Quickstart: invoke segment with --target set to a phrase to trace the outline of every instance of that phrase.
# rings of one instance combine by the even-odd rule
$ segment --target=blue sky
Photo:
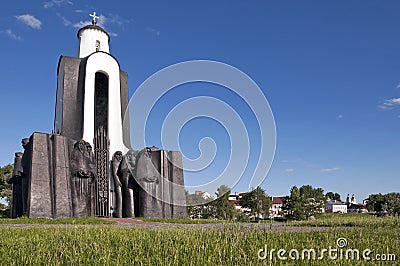
[[[291,186],[307,184],[340,193],[343,198],[354,193],[359,201],[373,193],[399,191],[400,155],[400,33],[400,3],[396,1],[201,1],[148,2],[130,1],[118,3],[107,1],[81,1],[53,0],[49,1],[5,1],[0,12],[0,77],[0,116],[2,128],[0,135],[0,166],[12,162],[14,152],[20,151],[20,139],[29,136],[34,132],[51,132],[53,127],[58,59],[60,55],[76,56],[78,43],[76,32],[91,18],[87,15],[94,11],[101,15],[99,21],[111,36],[110,51],[119,61],[122,69],[128,72],[130,94],[151,75],[163,68],[182,61],[199,59],[220,61],[240,69],[252,78],[262,90],[270,105],[275,118],[277,141],[275,158],[268,176],[261,186],[272,196],[288,195]],[[193,83],[181,86],[172,91],[157,108],[150,128],[159,128],[165,115],[178,99],[184,100],[197,95],[213,96],[237,108],[247,125],[251,143],[250,168],[243,177],[244,181],[251,177],[251,169],[255,167],[252,159],[259,150],[257,146],[261,138],[250,110],[241,101],[220,86]],[[179,139],[183,153],[192,159],[199,155],[198,142],[203,137],[212,137],[218,148],[215,164],[200,173],[187,173],[187,184],[218,175],[229,150],[228,134],[218,122],[199,118],[184,126]],[[154,130],[146,134],[146,143],[160,146],[160,135]],[[247,190],[246,186],[239,184],[233,191]]]

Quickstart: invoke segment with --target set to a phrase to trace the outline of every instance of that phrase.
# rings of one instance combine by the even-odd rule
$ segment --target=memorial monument
[[[123,123],[128,106],[128,74],[121,70],[118,61],[110,54],[109,47],[110,35],[95,22],[98,17],[92,13],[92,24],[81,28],[78,32],[79,45],[78,57],[61,56],[59,60],[54,129],[52,134],[34,133],[28,138],[21,140],[25,153],[16,153],[13,176],[10,181],[13,185],[12,216],[17,217],[21,216],[53,218],[93,216],[108,217],[133,217],[137,216],[161,218],[177,218],[186,217],[184,183],[181,152],[161,150],[156,147],[144,147],[139,151],[131,150],[130,145],[129,123]]]

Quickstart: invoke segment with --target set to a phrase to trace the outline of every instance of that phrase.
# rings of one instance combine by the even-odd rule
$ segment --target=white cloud
[[[146,30],[150,32],[155,35],[160,36],[161,32],[160,31],[155,29],[151,27],[146,27]]]
[[[294,163],[298,161],[299,160],[281,160],[282,163]]]
[[[339,114],[339,116],[338,114],[336,118],[338,119],[342,119],[344,116],[341,114]]]
[[[72,24],[74,25],[72,26],[76,28],[81,28],[87,26],[87,25],[91,25],[92,24],[91,21],[81,21],[77,23]]]
[[[329,172],[341,170],[339,169],[341,168],[335,167],[331,168],[324,168],[319,171],[324,172]]]
[[[284,169],[284,172],[287,173],[291,173],[295,171],[293,168],[287,168],[289,169]]]
[[[109,20],[106,16],[102,15],[99,15],[99,18],[97,20],[97,24],[102,27],[105,27],[106,25],[109,21]]]
[[[382,104],[378,106],[380,109],[387,110],[393,109],[395,106],[399,106],[400,104],[400,98],[393,98],[391,99],[385,100]]]
[[[400,89],[400,83],[399,83],[396,88],[399,89]]]
[[[11,29],[6,29],[8,30],[0,31],[1,34],[4,34],[15,40],[22,40],[22,38],[14,33],[13,33]]]
[[[124,26],[122,25],[127,24],[131,22],[130,20],[124,19],[122,18],[118,15],[114,14],[110,14],[107,18],[107,22],[111,24],[116,24],[120,26]]]
[[[400,98],[393,98],[391,99],[385,100],[384,103],[385,106],[391,106],[400,105]]]
[[[109,32],[107,33],[112,37],[117,37],[119,33],[109,31],[105,28],[113,24],[119,26],[117,27],[122,27],[131,21],[120,18],[118,15],[111,14],[107,16],[106,16],[102,14],[97,19],[97,25],[103,28]],[[82,28],[88,25],[92,25],[92,20],[88,20],[84,21],[80,21],[76,23],[72,23],[68,25],[72,25],[75,28]],[[76,10],[75,12],[85,12],[87,11],[81,10]]]
[[[28,26],[32,27],[34,29],[40,29],[41,27],[42,22],[36,18],[32,15],[28,14],[24,14],[26,15],[21,15],[15,16],[16,19],[21,22],[27,25]]]
[[[378,105],[378,109],[379,108],[383,110],[389,110],[394,108],[392,107],[391,107],[384,105]]]
[[[69,26],[73,23],[72,22],[68,20],[68,19],[61,15],[62,14],[57,13],[57,15],[61,20],[64,26]]]
[[[44,9],[45,8],[50,8],[54,6],[60,7],[61,5],[65,4],[69,5],[73,5],[73,2],[72,2],[68,0],[53,0],[45,2],[43,4]]]
[[[102,14],[101,14],[97,20],[97,24],[98,24],[103,27],[104,27],[107,25],[117,25],[120,27],[130,22],[131,21],[122,18],[118,15],[114,14],[110,14],[106,16]]]
[[[104,15],[99,15],[99,18],[97,18],[97,25],[101,27],[105,28],[106,24],[107,24],[108,20]],[[88,20],[84,21],[81,21],[73,24],[73,27],[77,28],[81,28],[92,24],[92,20]]]

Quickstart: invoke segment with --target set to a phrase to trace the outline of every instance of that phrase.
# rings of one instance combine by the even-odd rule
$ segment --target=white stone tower
[[[104,187],[104,195],[109,195],[110,184],[109,175],[109,162],[114,152],[121,151],[124,155],[128,150],[129,144],[129,128],[126,128],[124,136],[123,123],[124,116],[128,105],[128,96],[127,73],[122,71],[117,60],[110,54],[109,47],[110,36],[102,27],[97,25],[97,15],[92,13],[92,24],[81,28],[78,32],[79,44],[78,57],[61,56],[58,68],[58,81],[54,132],[75,140],[84,140],[92,146],[96,158],[99,189],[99,194]],[[112,199],[107,196],[104,209],[110,208]]]
[[[94,12],[92,24],[81,28],[78,32],[79,43],[78,54],[78,58],[74,58],[62,56],[60,59],[58,71],[58,84],[55,123],[55,132],[76,139],[82,139],[88,142],[93,146],[96,132],[101,126],[106,132],[110,142],[109,152],[112,154],[117,151],[126,152],[130,142],[124,142],[122,125],[123,119],[127,105],[127,74],[121,70],[118,62],[109,52],[109,42],[110,38],[108,34],[102,27],[98,26],[96,20],[98,18]],[[73,110],[74,106],[70,106],[74,100],[78,100],[79,106]],[[71,78],[70,74],[78,74],[72,78],[73,84],[71,82]],[[66,73],[66,71],[71,72],[73,69],[75,73]],[[75,61],[73,67],[70,61]],[[78,95],[73,95],[77,89]],[[79,66],[75,63],[79,62]]]

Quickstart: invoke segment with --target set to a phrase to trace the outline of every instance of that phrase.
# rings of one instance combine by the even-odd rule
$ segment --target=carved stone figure
[[[137,191],[135,192],[135,188],[137,188],[134,176],[133,175],[136,169],[136,158],[138,154],[138,151],[129,150],[122,160],[121,164],[119,165],[119,169],[118,173],[120,180],[122,184],[123,200],[123,217],[131,218],[135,216],[135,210],[134,206],[135,198],[135,194],[137,195]]]
[[[82,140],[75,143],[75,144],[70,157],[71,181],[71,194],[73,215],[74,217],[89,216],[94,215],[95,209],[95,167],[92,149],[90,144]]]
[[[140,151],[138,155],[135,173],[135,177],[138,184],[140,186],[139,191],[139,197],[138,201],[139,207],[139,215],[146,217],[162,217],[162,202],[159,200],[162,199],[162,189],[160,185],[161,180],[160,171],[160,152],[158,148],[154,147],[149,148],[149,147]]]
[[[91,143],[85,142],[87,154],[90,156],[92,155],[93,150],[91,145],[89,144]]]
[[[24,151],[29,143],[29,138],[25,138],[21,140],[21,144],[24,149]]]
[[[95,178],[95,167],[94,163],[92,150],[91,145],[83,140],[79,140],[74,146],[74,149],[71,155],[71,171],[72,175],[82,178]]]
[[[22,179],[22,185],[21,183],[22,191],[22,197],[23,211],[23,215],[27,215],[28,209],[29,180],[28,176],[29,178],[30,172],[29,174],[31,162],[31,155],[29,154],[30,150],[30,140],[29,138],[25,138],[21,140],[21,144],[24,150],[24,152],[21,161],[20,175]]]
[[[116,205],[114,209],[114,216],[117,217],[121,218],[122,216],[122,212],[123,206],[122,202],[123,198],[122,193],[122,184],[119,176],[118,175],[118,171],[120,164],[122,160],[122,151],[118,151],[113,154],[111,165],[112,165],[111,169],[114,182],[114,187],[116,198]]]
[[[12,176],[8,181],[9,184],[12,184],[13,188],[12,189],[11,218],[14,218],[23,216],[23,204],[22,183],[22,175],[21,177],[22,169],[22,164],[21,164],[23,153],[19,152],[18,152],[16,153],[15,154],[14,165],[14,169],[12,175]]]

